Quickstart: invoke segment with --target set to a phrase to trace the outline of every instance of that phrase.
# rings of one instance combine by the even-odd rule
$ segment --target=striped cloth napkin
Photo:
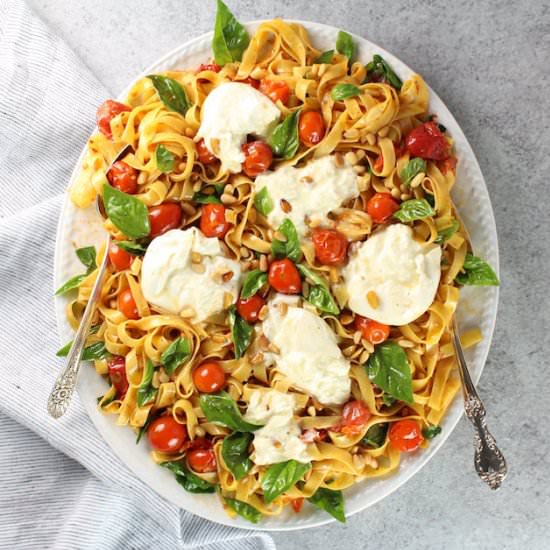
[[[0,419],[0,548],[112,549],[131,548],[275,549],[269,535],[217,525],[181,510],[162,499],[127,469],[99,436],[76,395],[68,413],[57,422],[46,415],[47,396],[62,363],[55,355],[60,343],[56,333],[52,294],[52,280],[54,241],[63,192],[76,159],[94,125],[95,108],[109,94],[65,44],[53,34],[22,1],[1,0],[0,5],[0,363],[1,382]]]

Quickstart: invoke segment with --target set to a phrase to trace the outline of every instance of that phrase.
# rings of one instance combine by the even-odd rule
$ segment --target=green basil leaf
[[[108,352],[103,341],[99,341],[88,346],[84,348],[82,355],[81,360],[88,361],[107,359],[109,359],[111,356],[110,352]]]
[[[338,490],[333,490],[321,487],[307,500],[319,508],[327,512],[340,522],[345,523],[346,521],[344,509],[344,501],[342,491]]]
[[[304,264],[298,264],[297,267],[302,276],[309,279],[313,282],[306,300],[321,311],[331,314],[337,315],[340,311],[336,302],[333,297],[327,284],[324,279]]]
[[[119,230],[132,239],[136,239],[148,236],[150,232],[150,225],[147,208],[143,202],[134,196],[124,193],[117,189],[105,183],[103,191],[103,199],[107,216]]]
[[[233,434],[223,439],[221,452],[224,462],[235,478],[239,480],[246,476],[249,470],[252,468],[253,464],[249,457],[249,453],[248,449],[253,437],[251,433],[245,432],[234,432]]]
[[[343,84],[338,84],[332,88],[331,92],[331,96],[334,101],[342,101],[349,98],[354,97],[361,94],[361,90],[356,86],[352,84],[346,83],[341,83]]]
[[[427,217],[434,216],[436,212],[425,199],[411,199],[401,203],[400,208],[394,213],[394,217],[404,223],[422,219]]]
[[[131,254],[138,256],[144,255],[147,249],[147,245],[146,245],[132,241],[116,241],[116,245],[120,248]]]
[[[55,295],[61,295],[65,294],[70,291],[79,287],[82,282],[87,276],[87,274],[80,274],[82,275],[77,275],[69,279],[69,280],[56,290]]]
[[[96,250],[94,246],[89,246],[87,247],[80,248],[75,251],[79,259],[87,269],[88,274],[96,269]]]
[[[376,54],[371,62],[366,65],[367,74],[366,77],[365,82],[378,81],[385,81],[398,90],[401,90],[402,82],[399,78],[387,63],[381,56]]]
[[[212,49],[216,63],[221,66],[234,61],[240,61],[244,52],[249,44],[249,36],[246,30],[236,19],[227,7],[221,0],[217,0],[217,10],[213,37],[212,42]]]
[[[438,236],[434,242],[438,244],[442,244],[449,239],[460,229],[460,224],[457,219],[453,219],[450,226],[442,228],[438,232]]]
[[[161,362],[167,374],[172,375],[179,366],[188,358],[191,353],[191,348],[189,340],[179,336],[176,340],[174,340],[162,354],[161,358]]]
[[[176,480],[186,491],[193,493],[215,493],[215,485],[203,479],[191,472],[184,462],[178,461],[169,461],[159,464],[163,467],[167,468],[175,474]]]
[[[355,54],[356,46],[351,35],[344,31],[339,31],[336,42],[336,50],[347,57],[350,65]]]
[[[245,421],[236,403],[227,392],[222,391],[216,394],[200,394],[200,406],[208,421],[225,426],[235,431],[242,432],[252,432],[262,427]]]
[[[153,400],[158,390],[152,386],[152,382],[154,371],[154,366],[151,360],[147,359],[141,383],[137,391],[136,400],[139,407],[141,407]]]
[[[300,109],[293,112],[283,120],[283,122],[276,126],[268,140],[268,142],[272,149],[275,156],[287,159],[292,158],[296,153],[300,143],[298,135],[298,122],[300,114]]]
[[[68,354],[72,346],[73,342],[73,340],[72,340],[68,342],[56,352],[56,356],[61,357],[66,357]]]
[[[315,61],[314,59],[314,64],[330,64],[334,55],[334,50],[330,50],[323,52]]]
[[[108,405],[114,401],[115,401],[117,397],[117,393],[114,387],[111,387],[105,395],[97,397],[97,402],[100,407],[101,408],[102,408]]]
[[[388,430],[388,423],[384,422],[374,424],[368,429],[364,437],[360,440],[360,444],[367,447],[374,449],[381,447],[384,444]]]
[[[435,199],[434,195],[429,193],[425,193],[424,198],[432,208],[435,208]]]
[[[244,518],[254,523],[258,523],[262,517],[261,512],[249,504],[245,502],[230,498],[224,496],[224,499],[228,506],[234,510],[238,514]]]
[[[201,204],[221,204],[221,200],[214,194],[208,194],[200,192],[196,192],[193,194],[192,201]]]
[[[250,343],[253,331],[253,327],[246,322],[238,313],[234,305],[228,310],[229,318],[229,324],[231,328],[232,338],[234,345],[235,358],[239,359],[243,356]]]
[[[427,164],[425,160],[418,157],[413,157],[407,164],[400,172],[399,176],[403,184],[409,185],[416,175],[422,172],[426,172],[427,168]]]
[[[147,77],[151,80],[160,99],[169,110],[185,115],[191,105],[184,89],[177,81],[169,77],[161,75],[148,75]]]
[[[299,238],[295,227],[293,223],[289,218],[285,218],[285,219],[278,228],[278,231],[284,235],[287,240],[283,242],[283,241],[277,239],[273,239],[272,244],[272,252],[275,258],[279,259],[287,257],[294,262],[300,261],[302,255]]]
[[[487,262],[480,258],[475,256],[471,253],[467,253],[463,267],[464,273],[460,273],[455,277],[455,281],[461,285],[484,286],[498,286],[499,282],[498,278],[493,270]]]
[[[433,425],[425,428],[422,431],[423,436],[427,439],[430,440],[434,438],[441,433],[442,429],[439,425]]]
[[[258,269],[254,269],[254,270],[247,272],[241,288],[241,298],[246,299],[251,297],[255,295],[266,283],[268,278],[267,273],[263,272]]]
[[[263,187],[259,192],[255,194],[254,201],[254,206],[258,212],[265,216],[266,216],[273,210],[274,206],[273,201],[270,196],[268,192],[267,187]]]
[[[163,173],[168,173],[174,171],[175,161],[176,156],[163,145],[159,144],[156,149],[155,153],[157,165],[157,168]]]
[[[396,343],[392,341],[387,341],[375,347],[375,351],[369,358],[366,366],[369,379],[375,384],[390,395],[401,401],[413,404],[412,378],[411,371],[406,354],[402,348]]]
[[[261,486],[263,490],[264,498],[265,502],[269,504],[278,496],[294,486],[304,475],[311,467],[311,463],[302,463],[292,459],[287,461],[271,465],[265,472],[261,479]]]

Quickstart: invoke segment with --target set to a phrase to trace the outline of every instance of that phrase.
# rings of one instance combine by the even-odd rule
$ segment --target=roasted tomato
[[[125,368],[125,358],[121,356],[115,356],[107,361],[108,372],[110,380],[116,391],[117,399],[122,399],[125,395],[129,386]]]
[[[270,98],[274,102],[280,100],[283,105],[287,104],[290,97],[290,89],[288,85],[285,81],[279,80],[262,79],[259,86],[259,91]]]
[[[399,204],[393,199],[389,193],[377,193],[372,197],[370,198],[367,204],[367,212],[375,223],[385,223],[399,208]]]
[[[272,163],[273,155],[271,148],[267,143],[258,140],[244,144],[242,148],[245,155],[245,160],[242,165],[242,169],[248,177],[254,177],[268,169]]]
[[[321,264],[328,265],[339,265],[345,262],[348,246],[348,239],[341,233],[332,229],[314,229],[312,232],[312,239],[315,250],[315,256]]]
[[[216,73],[220,72],[222,67],[215,63],[211,63],[207,64],[201,64],[198,69],[198,72],[207,71],[212,71]]]
[[[405,142],[408,150],[413,157],[420,157],[429,160],[435,160],[440,161],[445,159],[449,156],[450,150],[450,146],[444,135],[440,130],[434,121],[428,121],[413,129],[407,136]]]
[[[199,160],[202,164],[207,165],[214,163],[217,159],[215,155],[209,150],[203,138],[200,141],[196,143],[197,155]]]
[[[152,421],[147,430],[148,439],[152,448],[158,451],[168,453],[174,453],[179,451],[187,439],[187,431],[186,427],[178,422],[171,416],[162,416]]]
[[[319,143],[323,139],[325,131],[325,127],[323,119],[320,113],[316,111],[309,111],[300,115],[298,129],[299,127],[299,135],[300,139],[307,147],[311,147]]]
[[[182,218],[182,214],[181,205],[174,203],[168,202],[149,208],[149,219],[151,228],[150,237],[154,238],[161,235],[169,230],[178,228],[181,224]]]
[[[302,284],[300,275],[294,263],[287,258],[280,260],[276,260],[272,262],[269,268],[268,279],[269,284],[277,291],[286,294],[298,294],[301,292]]]
[[[368,422],[371,415],[369,410],[363,401],[357,400],[352,400],[345,404],[342,411],[342,418],[339,424],[331,429],[333,431],[337,431],[349,435],[353,435],[361,432],[364,427]]]
[[[116,161],[111,167],[107,173],[107,178],[111,185],[121,191],[128,194],[135,194],[138,187],[138,171],[123,161]]]
[[[419,448],[423,440],[422,432],[418,423],[411,419],[405,419],[392,423],[389,432],[389,439],[392,446],[396,449],[403,452],[412,452]]]
[[[226,379],[224,370],[223,369],[218,362],[210,361],[209,362],[205,362],[195,368],[192,374],[193,381],[198,391],[202,393],[215,393],[219,391],[224,387]]]
[[[117,301],[118,308],[127,319],[134,320],[139,319],[140,317],[135,301],[130,288],[129,288],[119,293]]]
[[[202,473],[215,472],[217,468],[216,456],[213,448],[207,449],[193,449],[187,452],[186,455],[188,465],[194,472]]]
[[[304,501],[304,497],[299,497],[301,498],[296,498],[291,500],[291,505],[294,511],[294,512],[298,513],[301,511]]]
[[[122,271],[129,268],[132,263],[134,256],[121,248],[114,241],[109,248],[109,259],[112,266],[118,271]]]
[[[211,203],[203,205],[200,220],[200,228],[206,237],[210,237],[223,238],[232,225],[226,221],[225,214],[226,208],[220,204],[209,204]]]
[[[374,344],[379,344],[385,341],[389,337],[390,329],[388,325],[357,315],[355,316],[355,328],[360,331],[363,338]]]
[[[96,115],[98,129],[109,139],[112,139],[112,131],[110,125],[111,120],[116,116],[122,112],[131,111],[129,106],[113,100],[106,100],[98,109]]]
[[[258,294],[257,294],[245,299],[239,298],[236,305],[237,311],[242,318],[251,323],[255,323],[258,319],[259,312],[265,304],[265,300]]]
[[[235,81],[237,82],[250,85],[251,86],[256,89],[258,89],[260,85],[260,81],[255,79],[251,77],[244,78],[246,79]]]

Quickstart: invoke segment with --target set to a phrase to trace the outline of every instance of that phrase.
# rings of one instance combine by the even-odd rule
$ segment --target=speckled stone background
[[[274,533],[279,549],[343,548],[480,549],[550,549],[550,359],[550,125],[550,3],[538,1],[452,1],[422,0],[317,1],[228,0],[238,19],[249,20],[279,16],[319,21],[357,33],[386,48],[424,76],[457,118],[478,157],[493,202],[500,242],[502,285],[498,321],[491,352],[479,388],[489,412],[489,423],[508,460],[510,472],[504,487],[494,494],[481,484],[472,470],[472,430],[464,419],[438,455],[417,475],[389,498],[350,519],[346,526],[334,525],[290,534]],[[57,31],[112,93],[117,94],[135,75],[173,47],[212,28],[214,15],[213,0],[97,0],[90,2],[67,0],[29,0],[29,4]]]

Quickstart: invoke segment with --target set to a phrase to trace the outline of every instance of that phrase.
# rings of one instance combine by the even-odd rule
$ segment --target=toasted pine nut
[[[249,249],[241,245],[240,252],[241,257],[246,258],[250,257],[250,253]]]
[[[235,204],[239,200],[236,198],[232,195],[225,193],[223,193],[220,198],[221,202],[225,205]]]
[[[206,433],[205,429],[201,426],[196,426],[195,429],[195,435],[198,437],[203,437],[207,434]]]
[[[263,362],[264,358],[264,357],[263,353],[259,352],[258,352],[252,356],[251,361],[250,359],[251,364],[258,364]]]
[[[387,136],[389,132],[389,127],[387,126],[382,128],[378,131],[378,135],[383,138]]]
[[[191,268],[194,272],[201,274],[205,273],[206,269],[204,265],[197,263],[192,263]]]
[[[378,296],[375,291],[370,290],[372,291],[368,291],[367,296],[367,300],[369,304],[373,309],[377,309],[379,306],[379,300]]]
[[[138,184],[141,185],[145,184],[147,182],[147,178],[148,178],[147,172],[141,171],[138,176],[137,181]]]
[[[313,182],[313,178],[309,176],[302,176],[299,181],[302,183],[307,183],[309,184]]]
[[[151,383],[154,388],[158,388],[160,384],[159,377],[160,376],[158,371],[155,371],[153,375],[153,377]]]
[[[223,190],[223,192],[228,194],[232,195],[234,191],[234,189],[233,185],[229,184],[226,184]]]
[[[181,207],[185,214],[189,216],[193,216],[196,214],[197,210],[190,203],[183,201],[181,203]]]
[[[249,271],[251,267],[251,262],[246,260],[240,262],[241,270],[244,272]]]
[[[403,193],[400,198],[402,202],[403,201],[406,201],[410,199],[411,197],[411,195],[407,193]]]
[[[400,196],[401,194],[399,189],[394,187],[391,191],[391,194],[393,198],[400,198]]]
[[[344,164],[344,159],[341,153],[337,152],[338,153],[335,153],[333,157],[336,167],[342,167]]]
[[[352,316],[348,314],[342,314],[340,318],[340,322],[344,325],[347,325],[353,322],[354,319],[353,316]]]
[[[360,175],[361,174],[365,173],[366,169],[365,165],[357,164],[353,166],[353,169],[355,173]]]
[[[360,354],[359,361],[362,365],[363,364],[367,361],[370,356],[370,352],[366,350],[365,350]]]
[[[365,465],[365,461],[362,455],[361,455],[356,454],[352,455],[352,461],[354,466],[357,470],[361,470],[363,469]]]
[[[365,465],[368,466],[373,469],[377,469],[378,467],[378,462],[376,458],[372,456],[368,453],[364,453],[362,456],[365,461]]]
[[[307,409],[307,412],[309,416],[316,416],[316,410],[314,406],[310,405]]]
[[[192,263],[197,263],[197,264],[202,262],[202,255],[199,253],[194,251],[192,252],[191,253],[191,257]]]
[[[321,221],[319,218],[311,219],[307,218],[309,219],[306,219],[306,225],[307,223],[308,227],[313,228],[319,227],[321,225]]]
[[[281,316],[285,316],[288,310],[288,304],[285,302],[280,302],[278,305],[279,312]]]
[[[187,307],[183,309],[182,309],[180,313],[180,316],[183,318],[190,318],[195,316],[196,314],[195,309],[191,307]]]
[[[284,198],[280,200],[280,205],[283,212],[287,213],[291,212],[292,208],[291,204],[285,199]]]
[[[227,283],[228,282],[232,279],[234,274],[233,271],[226,271],[222,276],[222,280]]]
[[[361,331],[356,331],[353,336],[353,340],[355,344],[359,344],[361,341],[362,335]]]
[[[185,134],[186,136],[191,138],[194,137],[195,133],[195,132],[192,128],[188,127],[186,128],[185,129]]]
[[[268,269],[268,263],[267,258],[265,254],[262,254],[259,259],[259,268],[262,272],[266,272]]]
[[[202,186],[202,182],[200,179],[193,184],[193,190],[194,192],[198,192],[201,190]]]
[[[345,161],[350,164],[353,165],[357,164],[358,160],[357,155],[352,151],[348,151],[345,155]]]
[[[162,383],[166,383],[170,381],[170,377],[169,376],[163,368],[162,367],[159,371],[159,381],[162,385]]]
[[[367,134],[367,141],[370,146],[371,144],[371,146],[376,144],[376,136],[373,134],[375,133],[371,133]]]
[[[412,348],[416,345],[414,343],[406,339],[401,339],[397,342],[401,347],[406,348]]]
[[[359,149],[355,152],[357,159],[358,162],[366,157],[366,153],[363,149]]]
[[[268,313],[268,309],[266,305],[263,305],[258,314],[258,319],[262,321],[266,318]]]
[[[361,341],[361,342],[363,346],[369,353],[373,353],[374,351],[374,347],[372,343],[367,340],[363,338]]]

